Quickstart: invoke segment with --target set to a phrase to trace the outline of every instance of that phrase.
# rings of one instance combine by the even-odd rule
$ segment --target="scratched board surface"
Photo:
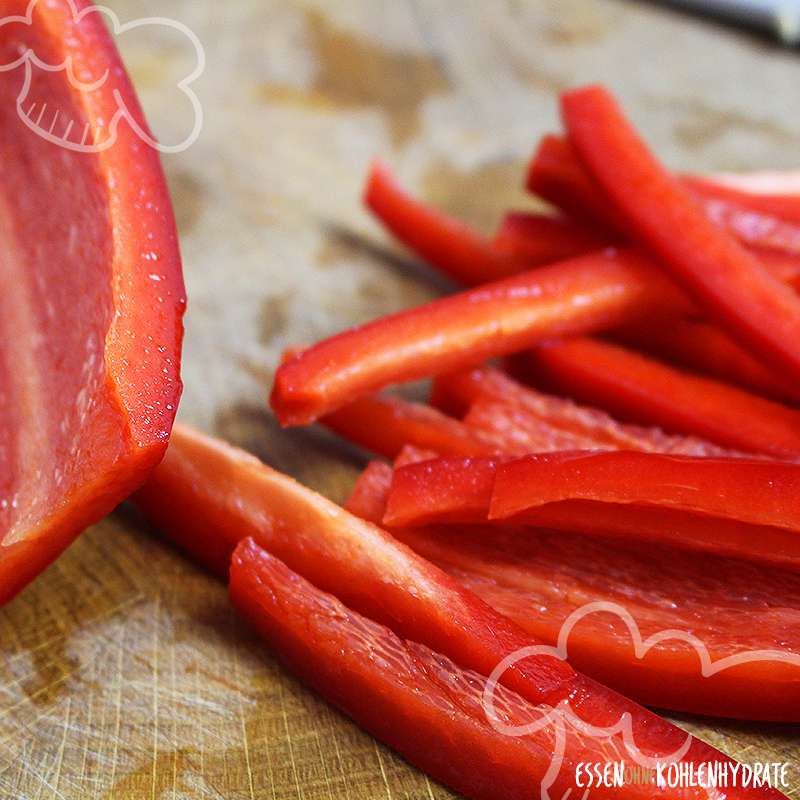
[[[182,235],[189,301],[181,419],[232,440],[336,499],[343,499],[365,459],[321,430],[281,432],[265,407],[265,397],[281,350],[435,295],[441,288],[381,234],[359,207],[359,187],[370,157],[381,154],[423,196],[489,231],[505,207],[527,203],[518,187],[526,158],[538,136],[557,125],[555,92],[580,81],[600,80],[615,88],[658,151],[674,166],[690,170],[794,167],[800,147],[800,54],[650,5],[608,0],[552,0],[548,2],[447,2],[443,0],[375,0],[305,3],[274,0],[117,0],[109,3],[123,22],[159,14],[185,23],[204,43],[208,64],[195,87],[204,111],[202,135],[187,151],[164,157]],[[47,573],[0,613],[0,798],[409,798],[452,797],[284,674],[231,611],[222,587],[157,540],[131,510],[123,509],[88,531]],[[121,47],[157,134],[166,142],[180,142],[192,125],[191,106],[177,85],[191,69],[192,52],[175,28],[132,29],[120,37]],[[742,759],[792,761],[799,784],[800,736],[788,727],[681,718],[676,721]]]

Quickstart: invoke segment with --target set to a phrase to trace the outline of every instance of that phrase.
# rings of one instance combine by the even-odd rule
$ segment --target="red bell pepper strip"
[[[508,443],[505,437],[497,436],[471,428],[460,421],[448,416],[429,406],[411,402],[395,396],[383,395],[367,395],[323,418],[322,423],[344,438],[374,453],[390,458],[395,458],[407,444],[445,455],[464,455],[497,452],[505,450]],[[522,449],[516,448],[513,452],[524,453]]]
[[[799,467],[762,461],[740,462],[736,459],[700,459],[623,451],[608,453],[553,453],[532,455],[521,459],[486,457],[435,459],[395,469],[383,519],[385,525],[401,527],[435,524],[473,524],[494,520],[529,526],[626,539],[655,541],[684,549],[703,551],[794,568],[800,565],[800,531],[790,505],[778,502],[778,508],[769,507],[769,498],[779,493],[768,482],[778,473],[774,486],[793,485],[795,480],[784,477]],[[681,471],[680,482],[664,483],[666,473]],[[761,502],[745,508],[746,489]],[[737,505],[725,505],[730,497]]]
[[[734,384],[779,401],[794,404],[800,402],[800,386],[791,380],[787,380],[765,366],[718,328],[710,323],[698,320],[675,318],[665,325],[636,324],[615,333],[615,337],[633,348],[645,350],[678,365]]]
[[[775,279],[759,261],[745,250],[728,234],[708,219],[686,189],[656,161],[608,92],[597,86],[567,92],[562,98],[562,113],[572,142],[586,166],[625,221],[627,230],[657,257],[667,271],[690,292],[693,298],[735,338],[776,368],[785,370],[788,376],[800,381],[800,298],[789,288]]]
[[[707,458],[627,451],[605,452],[576,452],[534,454],[500,464],[492,500],[490,519],[505,519],[529,509],[565,500],[584,500],[621,504],[634,504],[675,509],[703,515],[775,527],[798,533],[797,540],[800,548],[800,507],[795,500],[800,493],[800,464],[763,460],[736,458]]]
[[[545,264],[578,256],[607,247],[613,243],[609,238],[585,225],[573,221],[566,217],[528,212],[512,212],[505,215],[493,241],[494,246],[498,249],[528,260],[531,266]]]
[[[377,527],[359,519],[242,452],[179,427],[165,459],[136,500],[148,515],[184,546],[212,562],[226,546],[232,549],[243,534],[248,534],[322,591],[330,590],[353,611],[389,626],[395,634],[434,649],[465,669],[489,676],[507,658],[536,643],[533,639],[433,565]],[[651,713],[571,669],[565,661],[543,652],[516,661],[498,675],[502,684],[531,703],[564,709],[568,702],[577,732],[565,731],[563,759],[571,778],[578,761],[606,761],[628,751],[619,732],[601,740],[584,729],[586,725],[607,728],[627,722],[637,749],[653,758],[679,752],[688,745],[681,763],[731,762],[728,758]],[[236,574],[235,603],[252,611],[254,583]],[[774,790],[740,790],[729,795],[737,800],[779,798]],[[619,791],[622,800],[664,797],[661,789],[641,791],[638,787]],[[545,754],[550,755],[552,729],[529,734]],[[301,615],[307,639],[320,651],[319,637],[309,635],[308,623],[322,621],[320,616]],[[449,684],[450,696],[457,705],[466,701],[461,690]],[[676,796],[697,799],[704,796],[691,789]],[[286,647],[293,639],[280,639],[282,656],[287,657]],[[271,619],[289,619],[286,606]],[[284,572],[286,579],[297,588],[298,580]],[[268,574],[258,570],[262,589]],[[533,774],[540,783],[548,776],[537,771]]]
[[[685,372],[619,346],[587,338],[577,338],[540,346],[528,356],[535,381],[607,410],[623,419],[662,427],[666,430],[699,436],[723,446],[793,460],[800,456],[800,412],[732,386]]]
[[[530,190],[587,225],[603,229],[609,238],[628,238],[629,227],[619,211],[608,203],[601,188],[586,170],[569,141],[561,137],[549,135],[543,138],[529,166],[527,186]],[[767,266],[774,251],[796,256],[800,255],[800,223],[794,217],[794,210],[788,218],[773,215],[760,207],[758,199],[751,205],[733,202],[730,197],[724,198],[719,190],[702,191],[705,184],[699,181],[681,179],[684,185],[711,220],[738,238],[742,243],[754,248]]]
[[[364,203],[397,238],[428,263],[461,284],[474,285],[511,276],[540,263],[506,250],[497,248],[487,239],[467,225],[446,215],[414,198],[403,189],[385,165],[375,160],[371,166],[364,192]]]
[[[644,638],[666,630],[691,631],[707,648],[714,662],[743,651],[771,651],[788,657],[742,663],[703,678],[693,647],[667,639],[638,657],[622,617],[599,612],[583,615],[567,639],[571,661],[583,671],[651,706],[738,718],[792,721],[800,717],[800,662],[796,657],[800,644],[796,637],[800,589],[800,574],[771,565],[767,566],[699,552],[688,552],[653,542],[616,542],[564,532],[551,532],[494,523],[490,528],[479,524],[392,528],[391,532],[535,636],[555,644],[568,618],[590,603],[611,603],[628,611]],[[347,506],[354,513],[379,521],[388,501],[392,478],[389,465],[372,463],[359,480]],[[431,511],[430,493],[420,496]],[[454,505],[460,501],[455,491],[449,493]],[[436,493],[444,497],[444,489],[437,487]]]
[[[174,218],[157,152],[144,145],[127,121],[109,127],[124,106],[134,124],[148,130],[135,94],[102,16],[87,1],[35,3],[14,0],[3,5],[4,24],[0,30],[0,62],[10,64],[28,51],[49,64],[67,64],[70,69],[48,70],[27,66],[5,73],[0,81],[0,151],[2,155],[2,197],[0,201],[0,478],[0,605],[10,599],[59,555],[84,528],[109,512],[142,482],[164,453],[181,391],[179,368],[185,298]],[[98,85],[90,91],[68,79],[70,74]],[[82,136],[92,152],[76,152]],[[24,125],[20,118],[23,109],[34,115]],[[35,122],[48,109],[38,130]]]
[[[645,428],[619,422],[598,409],[579,405],[570,400],[543,394],[522,384],[497,369],[482,367],[438,376],[434,381],[432,399],[433,404],[457,416],[469,409],[464,421],[489,434],[503,435],[524,442],[519,446],[532,453],[546,438],[561,445],[558,449],[618,449],[702,456],[723,456],[740,454],[692,436],[670,435],[657,428]],[[441,455],[458,455],[439,451]],[[548,451],[554,447],[541,447]]]
[[[178,425],[166,455],[143,488],[133,496],[134,502],[162,532],[206,567],[223,577],[233,551],[240,540],[248,535],[320,589],[332,592],[350,607],[390,627],[400,635],[435,648],[465,667],[489,674],[508,653],[532,643],[527,636],[440,571],[399,544],[381,529],[357,518],[331,502],[238,449]],[[573,680],[574,674],[566,663],[547,655],[529,659],[505,675],[506,684],[534,702],[544,701]]]
[[[488,680],[478,673],[464,670],[444,656],[420,644],[402,640],[385,627],[345,607],[335,597],[321,592],[249,539],[242,542],[233,555],[230,577],[230,594],[233,604],[251,623],[288,669],[365,729],[439,781],[472,798],[531,798],[549,769],[553,753],[559,748],[552,730],[537,736],[508,736],[495,730],[487,719],[482,696]],[[500,687],[496,701],[510,716],[508,725],[525,725],[541,719],[544,712],[515,693]],[[574,780],[563,771],[554,789],[559,793],[576,788]]]
[[[284,425],[306,424],[384,386],[453,370],[499,355],[510,353],[553,336],[615,327],[661,309],[686,309],[684,296],[633,252],[611,250],[541,268],[382,318],[326,339],[284,362],[277,371],[270,402]]]

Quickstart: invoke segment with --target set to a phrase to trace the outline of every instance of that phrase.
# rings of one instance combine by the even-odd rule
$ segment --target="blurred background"
[[[505,210],[533,205],[521,188],[525,164],[541,134],[558,129],[557,93],[582,82],[603,82],[613,89],[655,150],[674,168],[696,172],[800,167],[800,52],[780,44],[771,27],[744,28],[668,4],[612,0],[337,0],[333,2],[289,0],[107,0],[122,22],[157,15],[180,21],[194,32],[205,48],[206,69],[193,86],[203,108],[203,130],[191,148],[163,157],[180,229],[189,297],[181,419],[239,444],[339,501],[344,498],[365,458],[319,430],[280,432],[265,403],[280,351],[437,295],[443,285],[385,237],[360,206],[361,185],[370,159],[379,155],[419,195],[489,233]],[[451,797],[300,687],[277,667],[229,611],[225,590],[160,543],[130,512],[124,509],[90,530],[18,600],[0,611],[0,796],[18,798],[410,798]],[[180,141],[192,127],[191,106],[178,85],[193,68],[194,53],[178,31],[151,27],[127,32],[118,41],[155,133],[166,143]],[[788,727],[723,723],[687,718],[677,720],[730,752],[751,759],[798,760],[800,737]]]

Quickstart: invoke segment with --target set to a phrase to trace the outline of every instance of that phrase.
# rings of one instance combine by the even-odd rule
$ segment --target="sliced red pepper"
[[[377,161],[372,164],[367,180],[364,193],[364,203],[397,238],[428,263],[461,284],[474,285],[511,276],[540,263],[506,250],[497,248],[487,239],[467,225],[446,215],[414,198],[402,188],[385,165]]]
[[[568,641],[570,660],[583,671],[651,706],[731,717],[791,721],[800,717],[800,665],[792,655],[800,646],[796,639],[800,586],[798,573],[710,554],[687,552],[657,543],[615,542],[563,532],[556,533],[495,523],[489,528],[479,524],[391,528],[394,534],[537,637],[555,644],[568,617],[590,603],[611,603],[629,612],[644,638],[667,630],[690,631],[707,647],[713,662],[744,651],[769,651],[788,654],[788,658],[746,662],[704,678],[692,646],[669,639],[655,643],[641,659],[635,653],[630,632],[617,614],[591,612],[572,628]],[[356,514],[379,514],[387,507],[392,477],[386,464],[363,473],[347,506]],[[432,510],[431,492],[447,498],[445,483],[417,496]],[[462,488],[461,499],[470,492],[468,481],[461,482],[454,468],[451,479]],[[451,513],[460,500],[453,490]],[[474,467],[482,460],[470,459]]]
[[[323,424],[350,441],[374,453],[394,459],[407,444],[445,455],[462,455],[498,452],[506,449],[507,442],[504,437],[492,435],[472,428],[432,407],[387,395],[367,395],[323,418]],[[525,452],[516,448],[513,452]]]
[[[599,185],[588,173],[569,141],[561,137],[550,135],[543,138],[529,166],[527,184],[529,189],[587,225],[603,228],[609,238],[627,238],[630,229],[619,211],[608,203]],[[794,209],[788,218],[773,215],[764,208],[756,198],[752,204],[733,201],[729,195],[726,199],[716,187],[705,192],[705,182],[684,179],[684,186],[692,192],[694,200],[702,206],[705,213],[714,223],[726,229],[744,244],[757,249],[760,258],[768,264],[772,257],[770,250],[800,256],[800,224],[794,217]]]
[[[350,607],[390,627],[397,633],[441,651],[461,665],[488,675],[508,653],[532,643],[522,632],[453,581],[377,527],[362,520],[240,450],[178,425],[165,458],[133,500],[152,522],[190,555],[219,575],[224,576],[232,553],[239,541],[248,535],[322,590],[332,592]],[[529,659],[506,674],[506,684],[534,702],[542,701],[571,681],[574,674],[565,662],[544,656]]]
[[[637,349],[643,349],[667,360],[701,373],[741,386],[754,392],[783,402],[796,403],[800,401],[800,386],[793,381],[784,379],[773,370],[769,369],[717,327],[707,322],[698,320],[675,318],[667,325],[636,324],[614,334],[625,343]]]
[[[396,468],[382,521],[391,527],[433,524],[478,523],[494,520],[594,535],[660,542],[685,549],[703,551],[794,568],[800,565],[800,530],[790,504],[778,502],[771,508],[769,499],[781,493],[774,488],[794,485],[793,472],[800,469],[792,465],[734,459],[701,459],[624,451],[607,453],[552,453],[531,455],[521,459],[483,457],[436,459]],[[750,507],[744,502],[751,497],[757,499]]]
[[[132,87],[104,23],[88,2],[31,3],[13,0],[2,5],[6,23],[0,32],[0,61],[10,63],[28,50],[48,64],[67,64],[70,69],[48,70],[30,66],[4,73],[0,85],[0,147],[3,169],[0,221],[0,398],[0,604],[9,600],[68,546],[84,527],[102,517],[143,481],[165,450],[181,390],[179,368],[184,292],[173,213],[157,153],[143,144],[127,121],[120,120],[113,143],[109,123],[123,105],[142,131],[147,128]],[[48,141],[34,129],[38,113],[47,109],[47,128],[54,113],[60,118],[52,136],[64,135],[64,142]],[[61,144],[77,145],[82,136],[100,152],[79,152]],[[68,79],[73,73],[88,83],[104,78],[91,92]],[[32,111],[35,116],[25,124],[17,111]],[[30,12],[30,23],[10,22],[15,15],[24,20]],[[16,101],[25,88],[24,109]]]
[[[330,590],[351,609],[389,627],[400,636],[434,649],[463,668],[489,676],[500,663],[536,642],[432,564],[424,560],[376,526],[359,519],[242,452],[179,427],[164,460],[136,501],[177,542],[206,559],[226,547],[233,551],[238,537],[249,534],[323,592]],[[690,744],[681,762],[730,761],[727,757],[682,732],[671,724],[571,669],[565,661],[547,654],[534,654],[515,662],[499,676],[502,683],[531,703],[553,706],[567,702],[579,723],[610,727],[628,719],[635,746],[651,757],[669,755]],[[625,745],[620,733],[600,740],[581,731],[576,736],[567,731],[564,744],[565,774],[574,779],[576,762],[616,760]],[[661,789],[641,791],[638,787],[619,791],[622,800],[662,797]],[[737,800],[780,797],[774,790],[742,790],[730,795]],[[237,575],[236,603],[252,610],[248,593],[255,586],[248,579],[246,590]],[[301,615],[306,635],[301,639],[320,649],[319,637],[309,636],[310,617]],[[534,740],[550,755],[549,732],[542,731]],[[288,657],[290,639],[280,639],[282,656]],[[286,607],[271,619],[287,620]],[[703,797],[690,789],[683,797]],[[451,685],[454,701],[463,698]],[[298,581],[283,573],[296,587]],[[255,622],[263,621],[256,611]]]
[[[495,730],[487,719],[483,697],[488,679],[478,673],[463,670],[446,657],[420,644],[401,640],[392,631],[345,607],[334,596],[324,594],[249,539],[239,545],[233,557],[230,576],[230,593],[233,604],[252,624],[289,670],[368,731],[439,781],[472,798],[530,798],[547,773],[558,746],[552,729],[535,736],[508,736]],[[526,725],[542,718],[543,710],[501,686],[495,702],[509,715],[508,725]],[[551,790],[560,793],[576,789],[573,769],[572,781],[565,769]]]
[[[592,251],[602,249],[613,243],[609,238],[585,225],[573,221],[566,217],[528,212],[512,212],[505,215],[493,241],[495,248],[528,260],[530,266],[549,263],[582,255]]]
[[[529,509],[564,500],[589,500],[607,503],[632,504],[670,508],[718,518],[733,519],[758,525],[768,525],[800,533],[800,508],[794,499],[800,492],[800,465],[786,462],[738,458],[700,458],[670,454],[625,451],[607,452],[575,452],[534,454],[500,464],[491,509],[490,518],[504,519]]]
[[[800,412],[732,386],[685,372],[619,346],[588,338],[576,338],[541,346],[529,355],[530,373],[536,381],[609,411],[621,418],[645,424],[658,425],[666,430],[699,436],[723,446],[792,460],[800,456]]]
[[[518,450],[523,448],[529,452],[557,449],[619,449],[701,456],[739,455],[695,436],[670,435],[657,428],[647,428],[621,423],[595,408],[581,406],[570,400],[543,394],[518,382],[499,370],[481,367],[438,376],[434,382],[431,402],[455,415],[461,415],[469,409],[464,419],[470,426],[520,443]],[[558,446],[547,446],[547,441]],[[443,455],[456,455],[439,451]]]
[[[685,298],[667,281],[648,268],[648,263],[632,252],[609,250],[524,273],[515,277],[457,294],[368,323],[326,339],[284,362],[277,371],[271,401],[283,425],[306,424],[384,386],[461,368],[492,357],[524,349],[528,345],[554,336],[615,327],[661,309],[686,309]]]
[[[800,296],[775,279],[761,263],[707,217],[685,188],[657,162],[607,91],[598,85],[566,93],[562,98],[562,113],[572,142],[586,166],[622,217],[630,234],[656,256],[668,272],[735,338],[776,368],[785,370],[789,377],[800,381]]]

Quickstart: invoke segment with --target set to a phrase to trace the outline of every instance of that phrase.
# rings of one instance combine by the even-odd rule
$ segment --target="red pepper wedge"
[[[679,366],[684,366],[694,371],[729,382],[770,398],[790,404],[797,404],[800,400],[800,386],[768,368],[713,324],[701,320],[675,318],[667,325],[634,324],[625,329],[615,332],[614,336],[632,348],[644,350]]]
[[[558,748],[554,732],[546,731],[538,737],[509,736],[495,730],[487,719],[483,701],[487,677],[462,669],[446,657],[422,645],[400,639],[388,629],[348,609],[334,597],[320,591],[248,539],[240,543],[233,556],[230,575],[230,596],[235,607],[246,617],[289,670],[365,729],[436,779],[471,798],[529,798],[548,771],[553,754]],[[526,725],[542,718],[543,710],[500,686],[496,702],[509,716],[508,725]],[[560,793],[576,786],[563,771],[554,789]]]
[[[658,163],[608,92],[598,85],[565,93],[562,97],[562,113],[570,138],[585,165],[623,219],[628,232],[658,258],[664,267],[714,319],[742,344],[777,369],[785,370],[789,377],[800,381],[800,296],[774,278],[761,263],[707,217],[684,186]]]
[[[582,222],[595,228],[602,228],[610,239],[622,237],[626,239],[630,230],[621,214],[605,200],[603,191],[587,171],[568,140],[553,134],[542,139],[529,165],[526,184],[530,190]],[[705,181],[682,178],[682,182],[712,221],[735,236],[744,244],[754,249],[767,264],[778,252],[797,257],[800,253],[800,221],[795,219],[793,206],[790,216],[775,216],[776,207],[769,212],[756,196],[752,203],[739,196],[736,203],[716,187],[710,188]]]
[[[321,419],[324,425],[346,439],[374,453],[393,459],[409,444],[441,454],[456,455],[481,454],[506,450],[511,445],[505,437],[482,432],[429,406],[388,395],[367,395]],[[525,452],[517,447],[513,452]]]
[[[540,268],[376,320],[322,341],[283,362],[277,371],[271,397],[272,406],[283,425],[306,424],[382,387],[465,367],[495,356],[511,353],[553,336],[613,328],[665,307],[671,311],[686,308],[685,297],[649,267],[647,262],[632,251],[610,250]]]
[[[528,354],[530,375],[536,382],[607,410],[621,418],[644,424],[657,425],[667,430],[700,437],[725,447],[792,460],[800,457],[800,412],[743,390],[714,380],[685,372],[619,346],[586,337],[549,343]]]
[[[747,719],[794,721],[800,716],[800,642],[797,637],[800,603],[800,576],[797,572],[707,553],[685,551],[654,542],[614,541],[594,537],[493,523],[491,527],[481,524],[392,527],[391,532],[535,636],[552,643],[558,641],[570,616],[580,614],[568,637],[569,660],[583,671],[646,704],[676,710]],[[389,466],[372,462],[361,476],[346,506],[354,513],[380,522],[387,505],[393,478]],[[749,660],[704,677],[696,651],[690,644],[672,638],[653,642],[647,653],[637,653],[627,623],[635,624],[643,638],[668,630],[690,632],[707,647],[710,659],[715,662],[746,651],[780,654],[779,658]],[[455,489],[448,494],[455,505],[472,491],[464,480],[460,498]],[[592,603],[614,604],[586,614]],[[430,492],[420,495],[431,511]],[[451,474],[454,487],[460,486],[456,471]]]
[[[578,256],[607,247],[613,242],[606,236],[566,217],[529,212],[510,212],[505,215],[493,239],[494,246],[499,250],[510,253],[527,260],[531,266],[545,264]],[[484,281],[491,278],[487,275]],[[481,282],[479,278],[473,282]]]
[[[458,282],[467,285],[474,285],[504,278],[519,273],[541,262],[495,246],[487,239],[467,225],[446,215],[414,198],[400,186],[386,165],[375,160],[371,165],[364,191],[364,203],[396,237],[428,263]]]
[[[560,444],[558,448],[542,446],[541,450],[562,449],[620,449],[702,456],[740,455],[738,453],[693,436],[670,435],[657,428],[647,428],[621,423],[596,408],[579,405],[571,400],[544,394],[521,384],[505,373],[493,368],[480,367],[439,376],[434,381],[432,395],[434,405],[458,416],[469,410],[464,419],[472,426],[491,434],[504,435],[531,453],[545,440]],[[441,455],[459,455],[453,452]]]
[[[0,255],[0,525],[0,604],[8,601],[69,545],[83,528],[104,516],[140,484],[164,453],[181,391],[179,367],[185,297],[175,225],[168,192],[157,153],[143,144],[130,125],[122,120],[116,130],[116,141],[98,152],[78,152],[38,136],[18,115],[17,97],[27,87],[26,103],[59,112],[57,135],[64,129],[104,146],[109,124],[122,103],[137,125],[147,130],[136,96],[103,21],[86,0],[34,3],[12,0],[3,4],[3,17],[31,15],[30,24],[8,23],[0,31],[0,57],[7,64],[29,49],[47,64],[69,64],[69,71],[32,68],[27,85],[24,68],[4,73],[0,85],[0,149],[3,167],[0,225],[3,243]],[[75,86],[67,72],[90,82],[106,76],[92,92]]]

